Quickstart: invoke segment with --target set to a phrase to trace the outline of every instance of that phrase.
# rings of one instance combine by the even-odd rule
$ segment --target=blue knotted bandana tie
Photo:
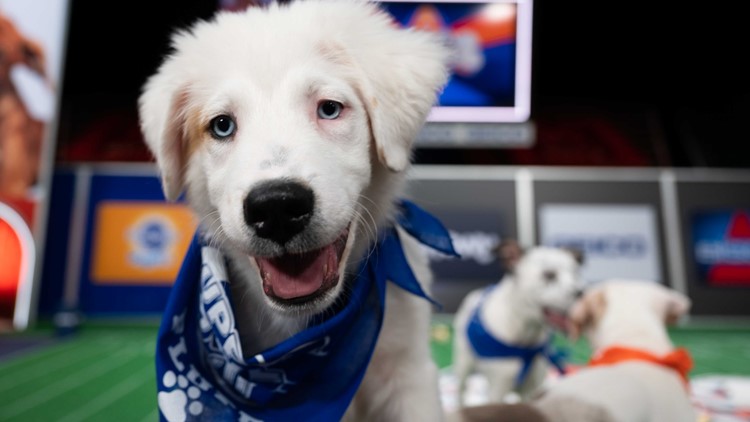
[[[551,337],[540,345],[532,346],[519,346],[505,343],[487,331],[480,317],[480,309],[485,297],[495,286],[491,286],[485,290],[479,304],[474,311],[467,327],[467,337],[475,353],[482,358],[517,358],[522,360],[522,367],[515,379],[515,388],[520,388],[526,379],[535,358],[539,356],[545,357],[561,374],[565,374],[564,361],[564,354],[553,347]]]
[[[313,318],[308,328],[273,347],[251,357],[243,356],[232,309],[224,258],[218,250],[203,243],[197,233],[190,247],[170,296],[159,330],[156,357],[159,411],[162,421],[226,420],[241,421],[338,421],[345,413],[362,379],[373,352],[383,320],[386,280],[391,281],[411,293],[435,303],[424,291],[408,265],[395,228],[390,227],[372,248],[359,269],[357,278],[350,281],[349,302],[332,316]],[[423,244],[456,257],[447,231],[439,221],[412,203],[402,201],[398,224]]]

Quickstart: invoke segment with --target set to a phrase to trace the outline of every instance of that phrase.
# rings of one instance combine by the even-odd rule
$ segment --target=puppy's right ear
[[[571,308],[568,314],[568,325],[567,333],[569,338],[574,341],[578,339],[588,327],[596,322],[604,313],[606,306],[606,301],[604,293],[601,289],[596,289],[585,293]]]
[[[184,188],[184,169],[187,163],[186,109],[188,100],[188,89],[178,87],[173,81],[168,80],[163,70],[149,79],[139,100],[140,125],[147,145],[155,157],[160,171],[163,190],[166,198],[171,201],[177,200]]]
[[[577,340],[581,335],[585,329],[590,323],[594,315],[582,299],[576,302],[570,309],[567,322],[567,336],[573,341]]]
[[[504,239],[496,246],[494,250],[504,270],[509,273],[513,273],[517,265],[524,253],[525,252],[516,239]]]
[[[669,325],[675,325],[681,317],[687,314],[691,306],[691,300],[686,295],[674,290],[669,290],[668,295],[665,322]]]

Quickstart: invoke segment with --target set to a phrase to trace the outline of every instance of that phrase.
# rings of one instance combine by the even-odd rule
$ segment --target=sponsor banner
[[[459,254],[460,258],[445,255],[430,248],[424,248],[429,258],[434,275],[437,281],[460,280],[470,280],[487,282],[496,281],[502,276],[502,271],[494,251],[501,239],[500,235],[503,231],[501,220],[496,214],[465,211],[445,211],[433,207],[429,210],[441,219],[443,223],[449,230],[455,251]]]
[[[737,286],[750,287],[750,209],[744,210],[721,210],[695,213],[692,217],[691,226],[693,238],[693,255],[700,279],[710,286]]]
[[[135,166],[133,170],[105,171],[91,175],[88,202],[86,209],[86,231],[80,264],[80,288],[78,301],[81,312],[91,315],[148,315],[161,313],[165,307],[172,284],[184,254],[186,246],[194,232],[195,225],[183,202],[169,203],[164,200],[160,181],[155,173],[139,171]],[[151,252],[155,253],[153,257],[145,258]]]
[[[582,275],[587,282],[595,282],[610,278],[634,278],[651,280],[661,282],[661,261],[660,257],[656,214],[652,206],[644,205],[587,205],[551,204],[542,206],[539,211],[540,237],[541,244],[553,246],[571,246],[583,250],[585,254],[585,263],[582,270]]]
[[[183,258],[196,227],[196,220],[193,214],[185,205],[146,201],[140,202],[112,201],[101,201],[97,207],[94,229],[94,244],[90,278],[94,284],[157,284],[171,285],[176,277]]]

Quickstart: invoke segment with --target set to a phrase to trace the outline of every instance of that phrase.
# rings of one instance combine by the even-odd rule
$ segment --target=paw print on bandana
[[[188,414],[197,417],[201,415],[204,409],[202,403],[196,400],[200,397],[201,393],[199,388],[190,384],[187,378],[183,375],[177,375],[172,371],[167,371],[162,378],[162,385],[167,389],[173,389],[170,391],[162,391],[158,393],[158,405],[161,412],[167,421],[172,422],[183,422],[187,420]]]

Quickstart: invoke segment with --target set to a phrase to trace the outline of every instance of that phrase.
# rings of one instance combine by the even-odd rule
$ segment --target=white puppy
[[[234,360],[216,363],[209,344],[209,363],[223,368],[218,375],[196,371],[183,361],[192,353],[189,343],[169,344],[167,362],[176,365],[159,380],[163,388],[187,388],[177,405],[167,391],[160,392],[159,405],[177,418],[207,413],[206,405],[190,403],[193,398],[210,394],[222,402],[235,393],[252,403],[264,380],[276,379],[280,386],[269,394],[281,394],[305,382],[275,368],[261,352],[305,332],[311,320],[335,320],[354,293],[364,260],[385,260],[372,246],[392,229],[411,154],[411,146],[447,77],[448,51],[433,34],[398,28],[376,5],[358,1],[303,0],[284,6],[253,8],[238,14],[224,13],[173,36],[173,52],[149,80],[140,99],[141,126],[158,163],[166,196],[174,201],[183,191],[198,215],[213,251],[224,257],[230,292],[225,295],[206,290],[212,276],[223,275],[223,265],[206,264],[204,246],[202,309],[198,327],[204,335],[221,337],[220,349],[230,350]],[[430,357],[428,332],[431,308],[427,301],[389,283],[385,296],[386,315],[369,366],[346,415],[355,421],[441,421],[436,369]],[[429,290],[430,277],[427,262],[415,240],[398,228],[405,254],[423,289]],[[345,342],[351,354],[338,358],[342,367],[360,351],[357,337],[339,339],[326,337],[306,354],[316,357],[327,355],[329,344]],[[316,394],[339,382],[340,372],[329,372],[317,377],[309,390]],[[178,334],[188,331],[190,312],[175,315],[172,330]],[[321,412],[297,413],[299,420],[326,420]],[[258,367],[244,375],[233,366],[249,361]],[[231,313],[214,311],[220,295],[223,304],[231,303]],[[272,397],[273,406],[284,407],[293,400]],[[263,419],[246,410],[240,416],[246,420]],[[239,337],[240,351],[230,348]],[[184,378],[200,389],[191,390]]]
[[[497,285],[471,292],[467,295],[455,315],[454,326],[455,333],[453,367],[459,382],[459,404],[463,405],[463,397],[468,375],[473,371],[485,375],[489,384],[489,398],[491,402],[502,402],[508,393],[515,391],[525,398],[541,385],[550,367],[550,357],[554,358],[554,352],[549,345],[554,319],[559,320],[567,314],[568,309],[574,302],[582,288],[580,273],[581,255],[570,250],[546,247],[535,247],[524,253],[515,241],[507,241],[500,245],[499,250],[506,274]]]
[[[594,420],[581,417],[580,405],[606,412],[608,416],[595,420],[610,420],[618,422],[694,422],[696,418],[689,398],[686,375],[691,365],[690,357],[683,351],[675,350],[666,330],[666,324],[674,322],[688,311],[691,302],[684,295],[654,282],[635,280],[611,280],[595,286],[587,291],[583,297],[571,310],[572,334],[585,332],[593,350],[592,365],[559,380],[548,389],[535,405],[551,420],[562,422]],[[570,403],[579,403],[578,409],[573,412]]]

